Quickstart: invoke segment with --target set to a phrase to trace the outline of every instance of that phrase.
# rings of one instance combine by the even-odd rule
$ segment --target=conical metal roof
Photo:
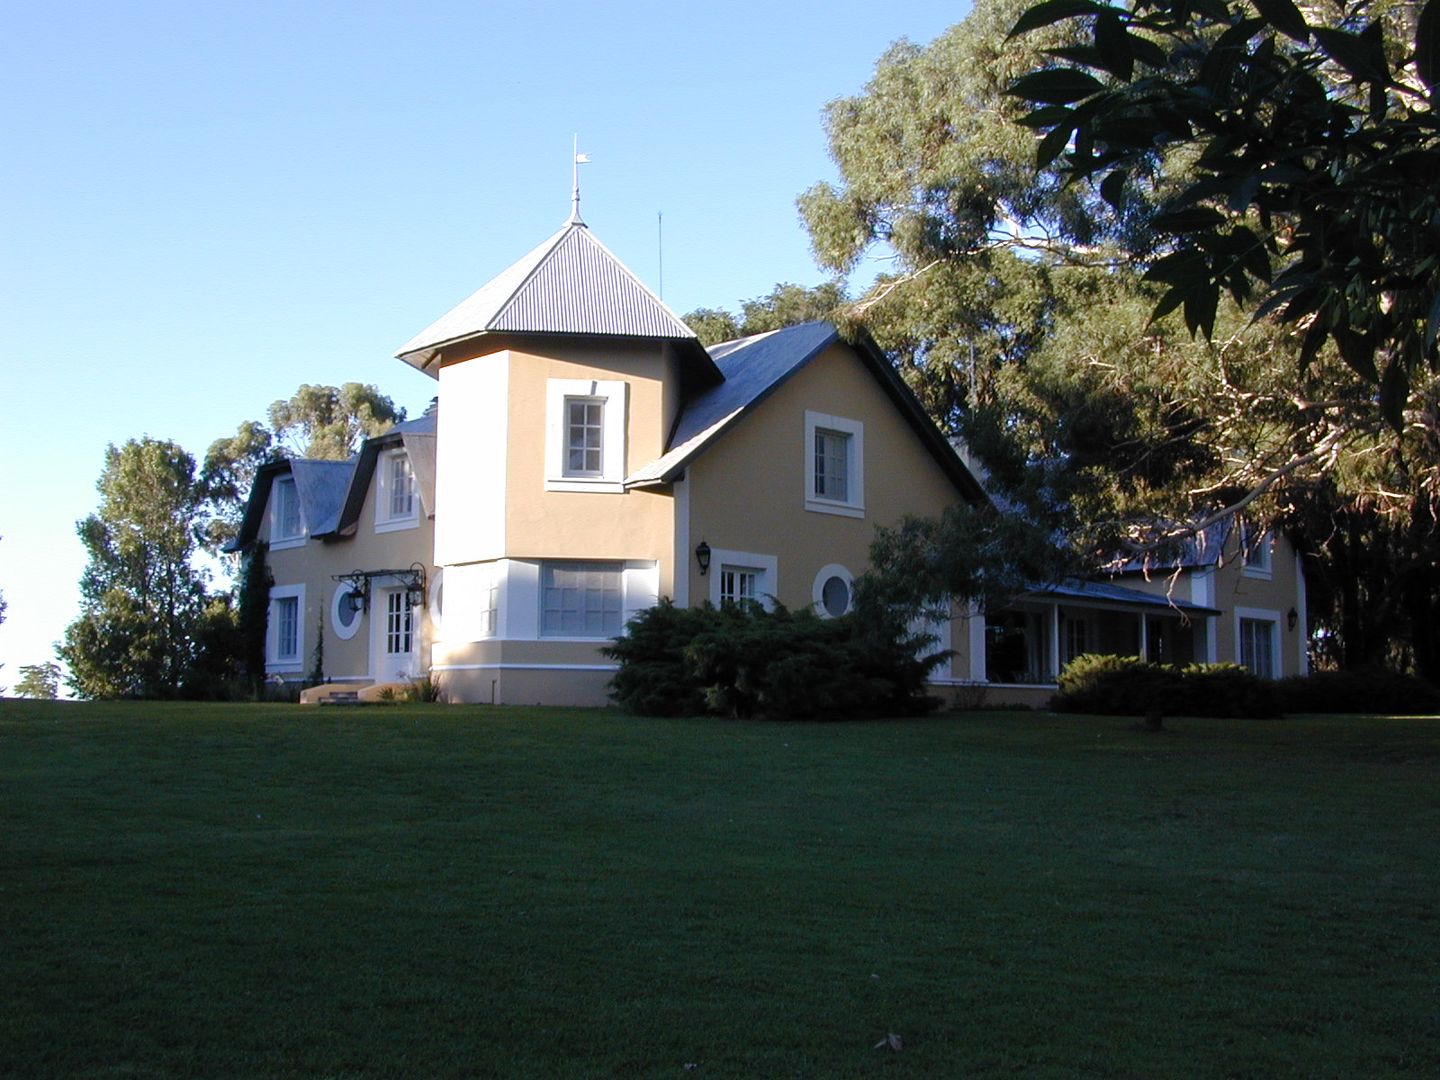
[[[441,346],[488,333],[607,335],[661,339],[695,340],[696,334],[632,274],[578,219],[573,219],[559,231],[398,349],[397,357],[420,368],[426,367]]]

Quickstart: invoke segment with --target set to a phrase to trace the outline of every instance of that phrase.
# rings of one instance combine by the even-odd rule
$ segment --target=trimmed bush
[[[1316,672],[1306,676],[1293,676],[1278,684],[1285,711],[1299,713],[1375,713],[1398,715],[1426,715],[1440,713],[1440,691],[1423,679],[1378,668],[1363,668],[1351,670]]]
[[[793,612],[779,605],[769,612],[757,604],[681,609],[666,601],[631,620],[627,633],[604,651],[621,665],[610,684],[613,698],[625,709],[644,715],[693,715],[705,713],[733,717],[838,719],[863,716],[914,715],[934,709],[940,702],[924,692],[928,673],[949,654],[941,653],[917,660],[916,653],[925,642],[898,625],[880,627],[853,614],[827,620],[809,611]]]
[[[1094,714],[1145,715],[1155,712],[1176,714],[1170,706],[1179,695],[1179,676],[1175,669],[1148,662],[1137,657],[1102,654],[1084,654],[1067,663],[1058,680],[1059,691],[1052,699],[1051,706],[1058,711]]]
[[[1075,658],[1061,673],[1058,692],[1050,703],[1056,711],[1110,715],[1230,717],[1267,718],[1280,715],[1277,686],[1255,676],[1246,669],[1235,664],[1194,664],[1181,668],[1156,664],[1131,656],[1088,654]]]

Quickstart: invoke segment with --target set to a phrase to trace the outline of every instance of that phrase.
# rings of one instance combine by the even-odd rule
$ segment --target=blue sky
[[[593,161],[582,168],[583,214],[597,236],[654,289],[660,286],[657,214],[663,214],[663,297],[680,314],[699,306],[735,307],[782,281],[820,282],[793,201],[810,184],[833,176],[820,119],[826,101],[860,91],[887,45],[902,37],[925,43],[964,16],[968,4],[930,2],[513,4],[416,2],[51,3],[10,5],[0,49],[0,394],[5,403],[9,467],[0,471],[0,586],[10,610],[0,630],[0,685],[14,685],[20,664],[43,662],[77,610],[83,555],[73,524],[93,510],[105,446],[144,434],[178,441],[195,455],[303,383],[374,382],[415,415],[436,385],[391,357],[396,347],[555,230],[569,214],[571,134]]]

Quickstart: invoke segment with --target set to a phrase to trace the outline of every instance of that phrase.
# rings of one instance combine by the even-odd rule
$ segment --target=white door
[[[378,593],[378,617],[375,621],[375,628],[378,639],[375,643],[374,655],[378,657],[376,677],[378,682],[397,682],[416,675],[418,645],[414,615],[407,591],[403,589],[380,589]]]

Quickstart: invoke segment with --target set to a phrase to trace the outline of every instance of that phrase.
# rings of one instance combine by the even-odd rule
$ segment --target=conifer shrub
[[[1241,666],[1233,664],[1191,664],[1181,668],[1149,662],[1133,656],[1088,654],[1075,658],[1061,673],[1058,692],[1051,701],[1056,711],[1110,715],[1173,716],[1268,718],[1280,715],[1280,696],[1275,684],[1257,677]]]
[[[914,715],[935,709],[940,700],[925,693],[926,677],[948,654],[919,657],[928,640],[910,633],[899,619],[863,618],[854,613],[831,619],[777,605],[770,611],[754,603],[724,607],[678,608],[666,601],[631,620],[627,633],[604,651],[621,665],[611,683],[612,696],[622,708],[645,715],[716,715],[741,718],[835,719],[887,715]]]

